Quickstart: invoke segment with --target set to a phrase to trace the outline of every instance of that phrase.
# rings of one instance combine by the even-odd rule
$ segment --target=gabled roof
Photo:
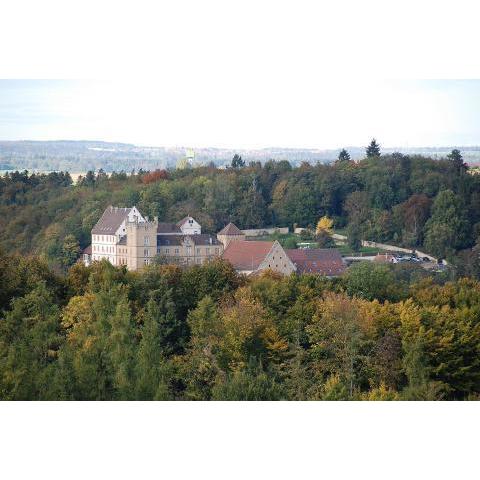
[[[89,246],[85,247],[82,252],[82,254],[84,254],[91,255],[92,251],[92,248],[90,244]]]
[[[256,270],[273,247],[274,242],[260,241],[231,241],[225,250],[222,257],[231,263],[236,270],[243,271],[252,271]]]
[[[162,223],[158,223],[157,232],[157,233],[162,234],[177,234],[181,235],[183,233],[178,225],[179,224],[164,222],[160,222]]]
[[[181,227],[191,219],[194,220],[193,217],[189,216],[187,216],[175,224],[179,227]]]
[[[231,236],[243,235],[243,232],[234,224],[230,222],[230,223],[223,228],[217,235],[233,235]]]
[[[90,233],[95,234],[114,235],[120,226],[127,217],[131,210],[131,208],[125,208],[109,206],[104,212]]]
[[[285,250],[288,256],[297,269],[297,273],[316,273],[327,276],[334,276],[341,275],[346,268],[340,253],[337,249],[329,248],[331,249],[287,249]]]

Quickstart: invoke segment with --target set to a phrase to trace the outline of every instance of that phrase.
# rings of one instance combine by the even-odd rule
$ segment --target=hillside
[[[73,174],[102,169],[108,172],[115,171],[148,170],[173,167],[192,150],[188,147],[160,147],[138,146],[130,144],[93,141],[0,141],[0,170],[68,171]],[[217,166],[228,165],[236,152],[248,162],[255,161],[265,162],[272,159],[289,161],[293,165],[299,165],[305,161],[313,164],[333,162],[338,156],[339,149],[307,149],[285,148],[242,149],[206,148],[194,148],[195,164],[209,165],[212,161]],[[399,148],[385,148],[384,153],[390,154],[396,152],[412,155],[423,155],[433,158],[444,158],[453,148],[460,148],[467,163],[476,164],[480,163],[480,147],[440,147]],[[354,160],[363,158],[366,150],[362,147],[351,146],[347,148]]]
[[[50,173],[33,175],[14,173],[0,178],[0,244],[6,251],[42,255],[55,266],[68,266],[72,255],[63,258],[65,248],[83,248],[90,243],[90,231],[107,205],[126,206],[137,205],[145,215],[159,217],[160,221],[174,221],[191,214],[201,223],[205,232],[215,233],[231,220],[242,228],[260,228],[266,226],[315,226],[319,218],[325,215],[333,219],[336,228],[345,229],[352,241],[359,238],[421,249],[439,258],[447,258],[457,263],[459,271],[477,275],[479,267],[475,252],[480,233],[480,175],[470,175],[464,165],[452,159],[434,160],[424,156],[385,155],[365,159],[359,162],[343,161],[332,164],[294,167],[286,161],[257,163],[241,168],[218,169],[209,167],[128,175],[115,173],[108,177],[104,174],[91,174],[73,185],[69,174]]]

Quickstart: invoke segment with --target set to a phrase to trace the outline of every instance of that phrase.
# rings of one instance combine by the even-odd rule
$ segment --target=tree
[[[347,240],[348,244],[352,249],[352,250],[356,252],[360,250],[362,244],[361,235],[361,231],[360,227],[357,222],[352,222],[348,224],[347,231]]]
[[[369,327],[368,323],[371,316],[369,302],[358,299],[351,299],[343,294],[327,293],[322,300],[318,302],[317,309],[311,323],[307,328],[309,339],[312,344],[310,351],[315,367],[316,373],[320,381],[336,375],[348,389],[348,394],[351,399],[358,385],[361,367],[363,361],[361,351]]]
[[[79,180],[80,185],[89,187],[90,186],[95,186],[96,181],[95,174],[92,170],[89,170],[86,174],[81,180],[81,183]]]
[[[163,359],[161,347],[161,338],[157,312],[155,302],[151,298],[147,305],[146,313],[143,320],[144,322],[141,332],[142,335],[137,352],[135,369],[136,397],[139,400],[153,400],[162,382],[162,365]]]
[[[231,166],[231,167],[236,169],[238,168],[242,168],[245,166],[245,162],[240,155],[236,154],[235,153],[232,159]]]
[[[398,223],[398,228],[402,230],[402,238],[405,245],[412,246],[416,246],[421,244],[423,239],[423,228],[429,216],[432,202],[425,194],[414,194],[406,201],[396,206],[394,210],[394,215]]]
[[[347,291],[350,295],[364,298],[368,300],[372,300],[376,299],[382,301],[389,299],[395,300],[398,293],[399,293],[395,287],[395,279],[389,265],[363,261],[355,264],[350,267],[342,279]]]
[[[455,250],[465,246],[468,241],[469,227],[469,223],[467,219],[465,209],[461,198],[450,190],[443,190],[438,194],[433,203],[432,208],[432,215],[425,225],[425,248],[434,255],[443,258],[451,256]]]
[[[325,232],[330,235],[332,234],[333,220],[332,220],[326,216],[322,216],[317,223],[316,230],[316,234],[318,234],[321,232]]]
[[[463,171],[465,171],[467,165],[463,162],[463,158],[459,149],[453,149],[450,154],[447,155],[447,159],[448,159],[453,171],[457,174]]]
[[[80,248],[78,240],[76,239],[74,235],[68,234],[64,239],[62,247],[61,259],[62,263],[65,267],[69,267],[73,265],[77,260],[80,254]]]
[[[55,362],[61,342],[60,330],[59,307],[54,302],[54,298],[44,282],[40,282],[36,288],[24,296],[13,300],[12,308],[0,323],[0,398],[12,400],[40,400],[49,398],[49,390],[52,386],[55,369]]]
[[[339,163],[350,162],[351,158],[349,153],[346,149],[342,149],[339,154],[338,157],[337,162]]]
[[[370,208],[368,194],[366,191],[358,191],[358,190],[349,194],[345,199],[343,207],[348,216],[349,221],[358,223],[359,225],[365,222],[370,216],[371,209]]]
[[[317,243],[319,248],[331,248],[335,247],[335,243],[331,235],[325,230],[320,230],[315,236],[315,240]]]
[[[380,149],[380,145],[377,142],[375,138],[374,138],[366,149],[366,154],[367,158],[371,158],[378,157],[381,155]]]
[[[247,370],[237,371],[219,378],[212,390],[212,399],[224,401],[267,401],[280,400],[285,396],[281,385],[276,382],[274,378],[262,370],[261,366],[258,367],[250,366]]]
[[[115,312],[110,318],[110,333],[107,342],[108,356],[111,363],[112,377],[112,383],[115,390],[115,399],[128,400],[133,399],[134,389],[134,364],[135,338],[131,315],[130,305],[126,296],[122,296],[116,306]]]

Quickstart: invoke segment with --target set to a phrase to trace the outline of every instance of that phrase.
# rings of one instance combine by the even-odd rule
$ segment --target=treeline
[[[345,230],[350,237],[397,244],[405,247],[422,249],[437,257],[449,259],[456,264],[459,274],[479,277],[480,273],[479,251],[480,217],[480,176],[470,174],[458,150],[443,160],[398,154],[382,155],[376,143],[367,152],[367,157],[358,163],[350,160],[348,152],[342,151],[338,160],[330,165],[310,165],[305,163],[295,169],[286,161],[269,161],[264,164],[248,162],[236,156],[229,169],[218,169],[213,166],[193,169],[145,172],[128,175],[122,172],[108,176],[102,171],[90,172],[75,185],[71,185],[69,174],[29,175],[25,172],[9,174],[0,178],[0,245],[8,252],[35,253],[43,256],[52,264],[65,269],[72,264],[80,249],[89,244],[91,229],[108,204],[123,206],[137,205],[146,215],[159,217],[160,221],[177,221],[185,215],[193,215],[207,232],[216,232],[231,220],[242,228],[269,226],[315,226],[319,218],[325,215],[334,220],[335,228]]]
[[[220,260],[186,269],[173,266],[153,265],[140,272],[128,272],[104,262],[88,267],[77,264],[63,277],[57,275],[40,259],[2,254],[0,260],[0,398],[6,400],[325,400],[403,400],[477,399],[480,392],[480,282],[469,279],[450,281],[437,276],[435,281],[416,265],[379,265],[364,263],[351,268],[343,278],[330,280],[314,275],[282,277],[269,272],[255,278],[240,278],[229,265]]]

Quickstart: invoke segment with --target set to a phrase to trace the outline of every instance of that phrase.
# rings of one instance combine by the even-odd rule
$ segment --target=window
[[[187,254],[189,257],[192,253],[192,250],[190,246],[187,246],[186,248]]]
[[[201,249],[199,248],[196,249],[196,254],[199,255],[201,254]]]
[[[196,258],[196,262],[197,264],[201,264],[201,258]]]
[[[169,254],[170,250],[168,248],[166,249],[165,250],[165,254]]]
[[[144,239],[144,246],[149,246],[150,242],[150,240],[148,236],[145,236]]]
[[[144,256],[147,257],[149,256],[149,251],[148,249],[144,249]]]
[[[175,255],[179,255],[179,250],[177,247],[175,250]]]

